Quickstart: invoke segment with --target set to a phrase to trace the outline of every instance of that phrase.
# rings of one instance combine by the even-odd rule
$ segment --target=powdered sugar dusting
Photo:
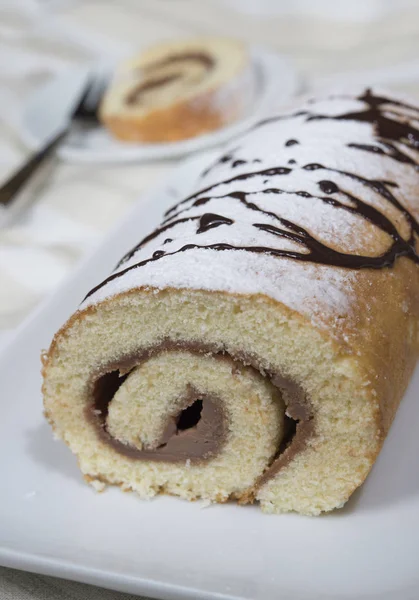
[[[122,262],[115,275],[87,298],[81,308],[135,287],[144,286],[160,289],[167,287],[213,290],[247,294],[264,294],[307,316],[320,326],[336,315],[349,313],[354,300],[353,289],[360,271],[330,264],[321,260],[309,262],[317,243],[328,251],[363,257],[379,257],[387,251],[396,236],[401,236],[404,244],[412,226],[412,217],[403,208],[410,208],[415,217],[419,214],[411,179],[419,180],[418,172],[409,161],[417,152],[395,141],[390,149],[387,141],[377,136],[373,123],[350,117],[365,109],[364,100],[353,97],[336,97],[306,104],[292,114],[268,120],[236,141],[217,162],[204,171],[193,194],[168,212],[161,228]],[[411,112],[398,107],[395,121],[410,118]],[[408,157],[402,160],[393,158],[399,150]],[[203,227],[203,216],[211,221],[210,226]],[[271,253],[263,252],[259,248],[273,249]],[[201,246],[217,246],[212,249]]]
[[[244,251],[232,252],[214,252],[201,249],[166,257],[162,260],[149,263],[140,269],[128,271],[122,278],[115,279],[95,293],[94,302],[99,302],[110,296],[140,286],[161,289],[167,287],[213,290],[244,294],[264,294],[293,308],[299,307],[301,311],[319,314],[319,301],[335,313],[346,312],[350,307],[350,284],[354,277],[353,273],[324,266],[314,267],[308,264],[302,264],[265,255],[250,255]],[[91,304],[91,297],[84,304]]]

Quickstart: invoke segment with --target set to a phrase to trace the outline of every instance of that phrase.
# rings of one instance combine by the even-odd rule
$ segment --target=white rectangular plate
[[[18,333],[0,357],[0,564],[95,584],[119,590],[167,599],[332,600],[416,600],[419,595],[419,376],[418,370],[403,401],[382,452],[367,482],[343,510],[318,518],[308,518],[295,515],[271,516],[262,514],[257,507],[239,507],[233,504],[205,508],[165,496],[146,503],[115,488],[99,495],[83,482],[74,457],[61,442],[55,442],[42,415],[40,364],[40,350],[47,347],[54,332],[74,309],[87,291],[111,270],[122,253],[132,246],[158,222],[165,207],[174,201],[166,186],[152,194],[147,207],[142,202],[55,295],[46,302]],[[185,194],[201,159],[196,159],[178,171],[170,184]]]

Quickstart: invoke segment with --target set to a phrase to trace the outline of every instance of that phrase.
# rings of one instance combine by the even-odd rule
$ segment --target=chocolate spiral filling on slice
[[[203,71],[196,76],[196,81],[202,79],[206,73],[210,71],[214,68],[215,62],[211,56],[203,52],[188,52],[170,55],[163,59],[151,63],[139,70],[140,74],[145,73],[146,78],[131,90],[126,97],[126,104],[131,105],[141,103],[145,93],[170,84],[174,82],[185,78],[185,70],[188,64],[193,63],[200,65]],[[173,67],[176,68],[174,72],[166,72]]]
[[[192,52],[187,52],[174,54],[167,57],[158,61],[155,61],[146,66],[146,70],[152,70],[165,67],[171,65],[186,62],[198,62],[208,70],[210,70],[215,66],[215,61],[212,56],[206,53],[197,51]]]
[[[127,105],[137,104],[141,101],[141,97],[143,93],[157,88],[162,87],[182,77],[181,73],[175,73],[159,77],[151,78],[141,83],[127,94],[126,101]]]

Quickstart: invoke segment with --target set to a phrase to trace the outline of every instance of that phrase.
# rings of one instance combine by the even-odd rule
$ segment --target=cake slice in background
[[[253,99],[254,79],[250,58],[245,46],[240,41],[218,38],[198,38],[159,44],[121,64],[103,100],[100,113],[102,121],[114,137],[124,141],[139,142],[160,142],[182,140],[215,130],[231,123],[245,114]]]

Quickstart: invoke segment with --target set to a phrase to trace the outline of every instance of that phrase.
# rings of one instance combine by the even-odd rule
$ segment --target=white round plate
[[[246,117],[225,128],[190,139],[177,142],[146,144],[118,142],[101,126],[77,135],[70,135],[58,150],[59,157],[67,161],[92,163],[142,161],[177,157],[225,143],[251,126],[254,122],[272,112],[291,98],[296,92],[299,81],[296,71],[286,58],[275,53],[255,47],[251,49],[252,58],[259,81],[257,85],[259,92],[251,111]],[[53,132],[64,125],[68,114],[88,75],[87,69],[73,69],[53,78],[31,95],[24,108],[19,128],[19,132],[23,142],[33,149],[37,148],[49,138]]]

